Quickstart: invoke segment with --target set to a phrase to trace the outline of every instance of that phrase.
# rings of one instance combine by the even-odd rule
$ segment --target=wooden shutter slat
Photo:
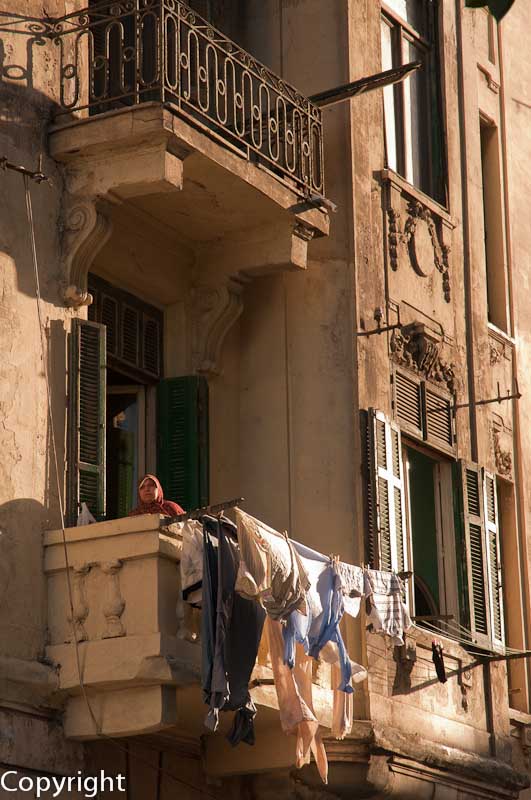
[[[89,321],[73,319],[70,340],[69,400],[68,505],[69,524],[74,524],[82,502],[86,502],[93,515],[99,517],[105,514],[105,414],[106,392],[106,335],[105,326]]]
[[[208,385],[205,378],[194,376],[165,379],[157,387],[158,395],[158,474],[167,497],[179,503],[186,509],[197,508],[208,504]]]
[[[496,480],[494,474],[484,471],[484,495],[488,566],[488,576],[490,600],[491,634],[493,643],[497,646],[502,646],[504,642],[504,628],[501,559],[500,540]]]
[[[482,478],[481,470],[477,465],[461,462],[463,515],[466,549],[468,590],[469,604],[468,612],[471,630],[476,636],[478,643],[488,645],[490,637],[489,590],[488,577]]]
[[[399,428],[388,420],[383,413],[374,409],[369,409],[368,416],[369,437],[370,481],[371,503],[374,507],[373,518],[374,530],[369,532],[369,542],[373,541],[374,560],[373,564],[377,569],[401,571],[407,568],[407,556],[403,470],[401,454],[401,438]]]
[[[453,429],[452,406],[450,400],[442,396],[425,384],[424,394],[425,398],[426,436],[427,441],[436,445],[441,445],[447,448],[453,448]]]
[[[108,364],[111,369],[131,377],[132,381],[146,383],[162,375],[163,327],[163,315],[159,310],[94,275],[89,275],[89,289],[95,300],[89,308],[89,319],[107,325],[107,348]]]
[[[367,561],[373,568],[378,564],[378,556],[377,552],[378,544],[376,501],[377,491],[376,486],[375,461],[373,457],[373,447],[372,434],[373,428],[370,412],[361,411],[361,433],[364,451],[363,466],[363,474],[365,486],[364,494],[367,530],[366,545]]]
[[[423,438],[423,423],[422,404],[421,381],[415,376],[410,376],[398,370],[395,370],[394,377],[394,394],[395,414],[398,421],[407,429],[419,436]]]

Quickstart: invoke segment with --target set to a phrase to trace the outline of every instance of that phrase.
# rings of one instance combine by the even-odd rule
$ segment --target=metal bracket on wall
[[[7,170],[12,170],[20,173],[28,177],[38,183],[47,182],[51,183],[51,179],[42,172],[42,154],[39,158],[39,165],[37,170],[33,171],[9,161],[6,157],[0,156],[0,169]]]
[[[503,396],[500,391],[500,385],[497,381],[497,394],[495,397],[483,400],[478,400],[473,402],[461,403],[460,404],[454,403],[453,408],[452,406],[454,417],[458,409],[465,408],[469,408],[471,405],[478,406],[504,402],[515,399],[515,400],[519,400],[522,396],[519,390],[518,382],[516,378],[513,378],[513,389],[512,394],[509,388]]]
[[[374,318],[377,323],[377,328],[365,331],[366,330],[359,330],[355,332],[355,336],[368,337],[375,334],[380,334],[394,330],[403,327],[400,318],[400,308],[397,304],[396,310],[397,316],[397,321],[395,324],[382,326],[381,324],[383,317],[383,309],[380,307],[376,308],[374,312]]]

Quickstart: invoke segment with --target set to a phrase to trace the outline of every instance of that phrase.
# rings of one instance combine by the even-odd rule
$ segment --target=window
[[[471,642],[490,650],[502,648],[504,640],[504,626],[501,581],[501,558],[496,477],[477,465],[456,463],[432,450],[402,436],[402,430],[379,411],[370,408],[364,417],[367,491],[366,496],[368,561],[373,566],[382,570],[412,571],[408,600],[414,616],[450,615],[453,621],[448,630],[456,631],[461,624],[471,632]]]
[[[402,429],[425,441],[436,448],[452,453],[455,447],[454,424],[452,402],[452,396],[446,391],[438,387],[431,381],[423,379],[413,372],[408,370],[395,369],[392,376],[393,386],[393,404],[394,414]]]
[[[480,126],[483,213],[484,223],[485,261],[487,296],[488,320],[505,332],[509,332],[509,319],[504,226],[502,196],[502,181],[500,169],[500,155],[498,129],[481,118]]]
[[[437,20],[438,6],[436,0],[388,0],[382,7],[381,35],[382,69],[387,70],[415,61],[422,61],[422,67],[401,83],[384,88],[384,110],[387,165],[411,183],[441,203],[445,204],[443,141],[438,54]]]
[[[137,480],[146,471],[157,472],[168,498],[176,500],[185,508],[194,508],[208,504],[208,386],[205,379],[193,375],[162,379],[162,313],[131,295],[92,275],[88,286],[95,300],[89,308],[89,321],[74,319],[70,338],[69,395],[68,501],[69,524],[75,524],[81,503],[85,501],[96,519],[111,519],[126,516],[136,503]]]

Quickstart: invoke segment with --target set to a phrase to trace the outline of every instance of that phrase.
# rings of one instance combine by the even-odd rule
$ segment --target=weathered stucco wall
[[[459,457],[472,458],[500,472],[492,430],[500,432],[501,449],[512,459],[510,471],[502,474],[512,526],[505,553],[522,580],[526,602],[511,633],[513,646],[527,647],[531,516],[528,477],[531,473],[531,318],[528,306],[530,232],[525,211],[530,176],[529,93],[527,82],[531,58],[520,43],[526,17],[523,0],[518,1],[502,25],[503,70],[498,59],[488,76],[476,65],[489,66],[484,11],[463,10],[457,18],[455,4],[443,3],[441,23],[448,178],[448,209],[430,207],[449,249],[449,299],[438,271],[424,279],[414,272],[405,246],[392,265],[389,197],[392,183],[385,175],[381,93],[374,92],[324,111],[327,196],[338,205],[329,236],[310,242],[307,269],[241,279],[241,313],[225,337],[219,368],[210,377],[210,452],[212,501],[244,495],[247,511],[317,548],[359,563],[366,558],[359,411],[373,405],[392,415],[388,336],[356,338],[355,331],[374,327],[374,310],[381,307],[392,324],[397,302],[404,310],[403,323],[422,317],[443,326],[448,358],[455,364],[459,402],[465,403],[491,396],[517,374],[523,396],[518,406],[460,410],[457,422]],[[1,701],[53,705],[53,674],[19,667],[42,656],[47,636],[46,598],[42,566],[42,531],[58,527],[58,507],[22,177],[1,171],[0,260],[0,448],[0,655],[10,658],[1,662]],[[124,201],[110,211],[114,232],[94,263],[94,271],[166,310],[166,375],[190,374],[195,363],[192,309],[201,288],[229,275],[248,234],[247,254],[273,245],[254,238],[253,213],[265,228],[275,218],[269,206],[248,204],[250,195],[220,181],[220,191],[206,211],[204,185],[193,195],[179,232],[168,235],[170,198],[157,194],[134,216]],[[392,731],[385,746],[403,754],[403,735],[529,769],[528,752],[519,746],[520,729],[510,725],[505,665],[475,668],[456,678],[469,656],[459,646],[448,646],[448,665],[457,672],[444,687],[436,683],[426,635],[417,636],[415,661],[400,657],[370,636],[366,654],[360,624],[346,631],[353,655],[371,666],[370,682],[358,692],[356,714]],[[8,64],[25,68],[24,78],[0,82],[0,155],[34,168],[43,153],[42,168],[53,184],[31,185],[37,239],[56,438],[62,483],[65,439],[66,332],[72,315],[62,302],[63,169],[47,156],[47,124],[58,83],[53,47],[34,42],[29,63],[26,36],[1,34]],[[379,3],[350,0],[247,1],[244,12],[233,6],[231,24],[250,51],[308,95],[381,70]],[[505,260],[513,292],[514,337],[489,329],[487,319],[479,128],[480,112],[499,127],[501,159],[507,155],[507,194],[503,199],[510,235]],[[0,760],[58,772],[76,768],[80,753],[65,744],[35,760],[21,744],[20,720],[11,720],[13,744]],[[275,778],[248,778],[211,790],[264,798],[293,790],[284,774]],[[528,722],[528,678],[521,663],[511,671],[511,685],[522,690],[510,700]],[[203,778],[198,759],[180,759],[167,767],[199,784]],[[393,197],[405,220],[409,199],[427,200],[395,181]],[[31,722],[34,741],[62,739],[38,720]],[[239,227],[223,240],[224,228],[239,202]],[[98,764],[117,766],[109,748],[92,753]],[[193,158],[187,163],[196,178],[211,169]],[[154,775],[138,768],[138,781],[151,792]],[[521,603],[517,581],[505,595],[514,604]],[[164,224],[145,226],[147,213],[160,213]],[[65,3],[46,4],[51,16],[64,12]],[[31,2],[23,10],[40,16],[42,4]],[[453,787],[445,797],[466,797]]]

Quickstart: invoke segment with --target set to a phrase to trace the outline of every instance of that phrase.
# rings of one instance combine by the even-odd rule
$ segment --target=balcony
[[[84,741],[98,738],[98,732],[82,690],[73,640],[72,615],[76,633],[82,682],[100,732],[114,737],[147,736],[163,748],[179,739],[198,749],[203,736],[207,770],[212,774],[232,774],[270,767],[286,767],[294,762],[294,739],[281,734],[278,716],[278,705],[266,648],[261,647],[251,683],[253,697],[258,709],[256,721],[257,746],[248,750],[244,764],[238,749],[232,750],[222,734],[230,725],[232,714],[221,715],[221,733],[211,735],[203,725],[206,710],[200,690],[200,658],[199,619],[188,615],[192,610],[181,603],[179,566],[181,541],[177,533],[161,526],[162,519],[154,514],[65,529],[73,610],[70,610],[65,549],[61,530],[46,532],[44,565],[48,586],[48,617],[49,641],[45,655],[58,669],[58,698],[65,704],[64,725],[66,737]],[[316,676],[313,695],[316,712],[323,725],[330,726],[333,700],[326,671]]]
[[[258,164],[304,195],[324,192],[322,127],[321,112],[296,90],[227,38],[184,4],[175,0],[143,0],[139,3],[105,1],[57,20],[54,30],[54,40],[60,55],[60,109],[58,117],[87,115],[93,116],[150,102],[164,103],[171,111],[250,162]]]
[[[155,248],[151,258],[156,259],[161,235],[183,269],[193,264],[185,279],[195,285],[226,286],[256,276],[306,268],[310,240],[328,234],[329,221],[324,193],[322,124],[320,111],[292,87],[177,0],[142,0],[134,3],[105,1],[54,21],[51,36],[59,65],[60,84],[56,117],[49,129],[50,155],[65,166],[64,298],[69,306],[88,304],[87,275],[102,248],[102,260],[116,263],[116,248],[123,253],[131,223]],[[110,279],[115,273],[104,267]]]

